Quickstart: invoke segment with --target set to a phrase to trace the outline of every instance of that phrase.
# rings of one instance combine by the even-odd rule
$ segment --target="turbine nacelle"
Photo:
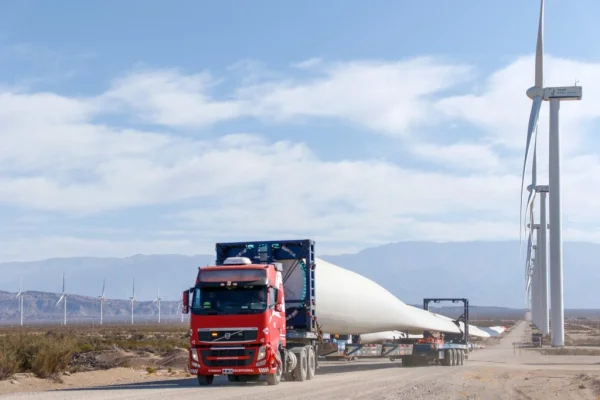
[[[565,101],[572,100],[582,100],[582,86],[552,87],[546,87],[548,88],[536,87],[535,86],[530,88],[526,92],[527,96],[532,100],[537,97],[540,97],[543,101],[548,101],[552,99],[557,99]]]

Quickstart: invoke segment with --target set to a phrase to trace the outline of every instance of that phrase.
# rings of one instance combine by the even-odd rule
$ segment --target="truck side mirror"
[[[187,290],[183,292],[182,299],[182,313],[184,314],[188,314],[189,312],[189,290]]]

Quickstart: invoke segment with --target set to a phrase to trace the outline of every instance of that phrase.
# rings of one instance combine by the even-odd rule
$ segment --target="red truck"
[[[223,243],[216,244],[217,259],[214,266],[199,267],[195,286],[183,292],[183,313],[190,313],[190,338],[189,371],[198,377],[199,385],[211,385],[215,375],[226,375],[231,382],[257,380],[264,374],[269,385],[278,385],[283,377],[287,380],[303,381],[313,378],[318,367],[318,345],[321,333],[316,322],[314,294],[314,242],[310,240],[294,241]],[[292,298],[286,300],[287,288]]]

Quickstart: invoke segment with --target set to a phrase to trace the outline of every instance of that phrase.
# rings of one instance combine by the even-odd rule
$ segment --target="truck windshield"
[[[266,310],[267,306],[267,286],[238,286],[236,287],[206,287],[202,288],[196,287],[193,294],[191,310],[193,314],[201,315],[214,314],[224,314],[228,315],[237,314],[249,314],[260,313]]]

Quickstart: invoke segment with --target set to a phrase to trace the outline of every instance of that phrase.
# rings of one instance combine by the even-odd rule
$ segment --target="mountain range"
[[[443,243],[425,242],[402,242],[364,249],[355,254],[317,256],[374,280],[405,302],[420,305],[423,297],[468,297],[471,303],[481,306],[497,306],[521,309],[525,306],[524,281],[524,254],[520,254],[518,241],[476,241]],[[56,258],[38,261],[0,263],[1,280],[0,291],[17,292],[22,277],[24,291],[59,293],[62,286],[62,273],[66,273],[66,290],[71,296],[78,295],[95,298],[101,294],[103,279],[106,279],[106,296],[115,299],[127,299],[131,296],[133,279],[135,278],[136,298],[142,301],[153,301],[159,287],[164,307],[168,300],[177,302],[183,289],[193,286],[198,266],[214,263],[214,255],[136,255],[124,258],[102,258],[88,257]],[[565,308],[600,308],[600,292],[593,287],[600,277],[596,262],[600,257],[600,244],[567,241],[564,245],[564,280]]]

